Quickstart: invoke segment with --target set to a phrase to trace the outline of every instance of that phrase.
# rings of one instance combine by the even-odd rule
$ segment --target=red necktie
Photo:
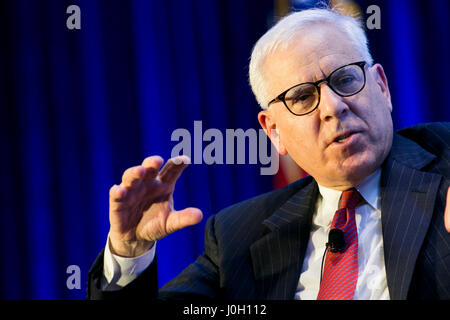
[[[334,253],[328,249],[326,253],[323,276],[318,295],[316,300],[352,300],[354,295],[355,290],[358,277],[358,238],[355,217],[355,208],[362,198],[358,191],[353,188],[342,193],[338,209],[334,215],[330,230],[336,227],[344,232],[345,246],[343,251]]]

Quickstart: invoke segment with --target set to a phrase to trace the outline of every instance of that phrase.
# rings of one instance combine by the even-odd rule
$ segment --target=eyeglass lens
[[[330,75],[328,84],[333,91],[339,95],[344,97],[353,95],[360,91],[364,85],[364,73],[361,67],[357,65],[349,65],[336,70]],[[311,83],[305,83],[294,87],[287,91],[284,99],[287,106],[294,114],[302,114],[307,113],[316,107],[319,101],[319,92],[317,87]]]

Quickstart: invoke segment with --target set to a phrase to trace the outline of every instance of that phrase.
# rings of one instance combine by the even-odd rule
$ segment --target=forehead
[[[361,56],[353,45],[343,31],[332,26],[313,24],[307,29],[297,33],[295,37],[286,45],[277,49],[273,52],[264,60],[263,71],[269,90],[272,95],[276,95],[288,88],[301,82],[316,81],[325,77],[334,70],[343,65],[361,60]]]

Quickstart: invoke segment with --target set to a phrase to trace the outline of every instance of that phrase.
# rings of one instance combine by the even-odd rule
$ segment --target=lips
[[[330,144],[336,143],[340,144],[344,143],[353,135],[359,132],[357,131],[347,131],[342,133],[341,133],[333,138],[329,144],[332,145]]]

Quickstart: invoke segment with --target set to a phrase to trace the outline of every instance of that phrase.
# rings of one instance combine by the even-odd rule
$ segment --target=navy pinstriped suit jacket
[[[163,287],[157,294],[156,261],[134,281],[118,292],[103,292],[98,289],[103,267],[103,254],[100,254],[89,273],[88,298],[93,299],[158,297],[164,299],[188,299],[203,298],[226,299],[293,299],[298,282],[309,237],[311,221],[318,190],[317,184],[310,176],[286,187],[231,206],[209,219],[206,228],[204,253],[178,276]],[[394,137],[392,150],[383,165],[381,183],[381,194],[382,226],[387,282],[391,299],[450,299],[450,235],[444,228],[444,213],[446,194],[450,184],[450,123],[434,123],[420,125],[401,130]]]

